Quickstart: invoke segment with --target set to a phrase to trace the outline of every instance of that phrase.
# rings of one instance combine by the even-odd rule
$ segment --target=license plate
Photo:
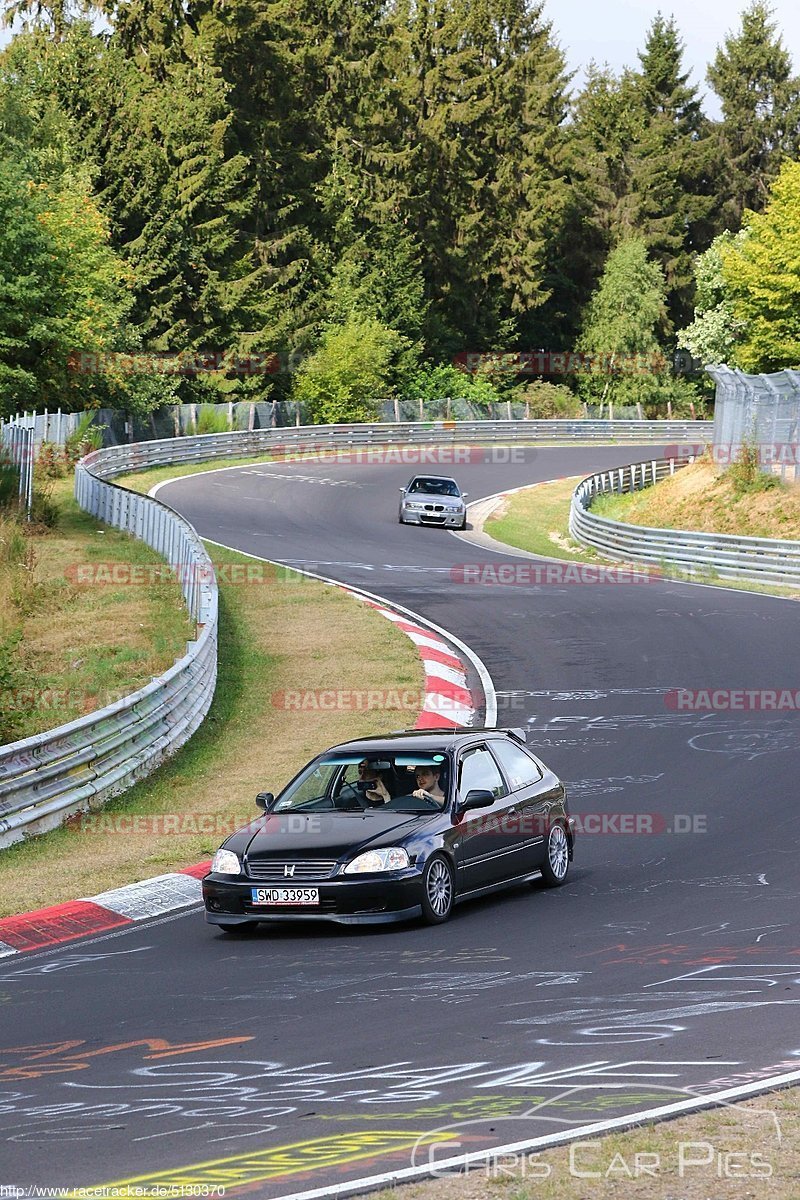
[[[291,887],[282,887],[280,888],[251,888],[252,905],[319,905],[319,888]]]

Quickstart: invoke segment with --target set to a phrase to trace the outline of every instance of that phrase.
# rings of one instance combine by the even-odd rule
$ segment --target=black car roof
[[[512,731],[508,729],[492,727],[473,727],[453,728],[448,726],[418,730],[395,731],[391,733],[354,740],[330,747],[328,753],[343,750],[367,753],[390,742],[393,749],[407,748],[416,751],[431,751],[440,750],[444,744],[455,749],[461,745],[471,741],[476,737],[505,736],[521,741],[525,740],[522,731]]]

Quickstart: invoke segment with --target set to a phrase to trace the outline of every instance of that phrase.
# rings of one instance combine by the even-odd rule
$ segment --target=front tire
[[[547,840],[546,857],[541,869],[542,879],[547,887],[560,887],[566,880],[569,868],[569,843],[566,831],[562,824],[554,823],[550,828]]]
[[[435,854],[428,860],[423,875],[422,915],[427,924],[439,924],[448,920],[452,912],[454,901],[454,877],[453,870],[449,862],[443,855]]]

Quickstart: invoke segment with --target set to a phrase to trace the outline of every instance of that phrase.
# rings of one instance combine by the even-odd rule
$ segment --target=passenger
[[[442,804],[446,798],[439,782],[441,767],[433,765],[420,765],[415,768],[415,779],[418,787],[412,793],[416,798],[433,800]]]
[[[367,759],[363,759],[358,765],[358,789],[373,806],[387,803],[392,798],[381,777],[380,772],[370,765]],[[369,783],[370,787],[364,788],[365,783]]]

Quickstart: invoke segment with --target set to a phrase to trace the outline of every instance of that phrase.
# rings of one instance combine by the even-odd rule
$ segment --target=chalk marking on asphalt
[[[407,1130],[359,1130],[347,1134],[329,1135],[259,1151],[248,1151],[231,1156],[210,1160],[82,1188],[68,1189],[61,1194],[66,1198],[101,1196],[109,1189],[150,1188],[162,1187],[187,1190],[204,1186],[231,1189],[299,1173],[304,1173],[372,1158],[381,1153],[410,1149],[427,1144],[457,1139],[456,1133],[422,1132]]]
[[[800,1069],[756,1084],[742,1085],[719,1092],[629,1114],[566,1130],[424,1164],[303,1191],[280,1194],[275,1200],[321,1200],[359,1191],[364,1192],[443,1174],[461,1172],[474,1164],[489,1163],[499,1158],[589,1139],[599,1134],[628,1129],[647,1122],[718,1107],[730,1101],[743,1099],[800,1082]]]

